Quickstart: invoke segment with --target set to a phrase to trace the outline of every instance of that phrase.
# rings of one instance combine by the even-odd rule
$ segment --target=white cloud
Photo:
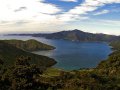
[[[78,0],[61,0],[59,1],[71,2],[78,2]]]
[[[118,3],[120,3],[120,0],[85,0],[83,3],[78,6],[75,7],[67,12],[66,12],[61,16],[65,16],[68,18],[64,19],[61,20],[65,21],[64,20],[66,21],[73,20],[73,17],[79,16],[79,18],[80,16],[82,20],[82,16],[89,13],[90,12],[97,10],[98,8],[107,4]],[[103,11],[105,12],[101,12],[103,13],[107,13],[109,11]]]
[[[103,10],[101,11],[96,13],[93,15],[98,15],[105,14],[111,12],[108,10]]]
[[[53,4],[43,2],[46,0],[0,0],[0,32],[15,31],[33,31],[42,30],[40,31],[49,30],[54,30],[61,29],[61,27],[64,28],[64,24],[65,25],[71,21],[77,21],[87,19],[89,19],[89,17],[87,17],[87,14],[90,12],[97,10],[98,8],[107,4],[116,3],[120,3],[120,0],[83,0],[85,1],[81,4],[75,7],[67,12],[63,12],[59,7]],[[62,0],[60,1],[76,2],[79,0]],[[96,14],[100,13],[98,14],[108,13],[108,11],[104,11],[96,13]],[[116,22],[114,22],[107,22],[105,23],[112,24]]]
[[[90,17],[84,16],[80,16],[76,14],[74,14],[76,15],[72,14],[64,13],[66,14],[59,15],[58,20],[63,22],[67,22],[80,20],[88,19]]]
[[[56,24],[57,26],[57,23],[61,25],[61,22],[57,21],[56,16],[56,14],[60,12],[61,10],[60,8],[53,4],[48,3],[44,3],[44,0],[0,0],[0,33],[5,32],[16,31],[14,32],[23,31],[29,31],[44,30],[51,25],[54,25],[54,28]]]
[[[119,26],[120,28],[120,21],[116,20],[97,20],[98,22],[104,24],[104,25],[113,26]]]
[[[72,21],[84,19],[88,19],[88,17],[86,16],[82,16],[97,9],[101,6],[106,5],[104,4],[116,3],[120,3],[120,0],[86,0],[81,4],[80,5],[75,7],[67,12],[62,12],[60,8],[55,5],[47,3],[44,3],[44,0],[0,0],[0,21],[20,21],[24,20],[29,21],[29,20],[38,21],[42,23],[61,22]],[[106,11],[102,11],[101,13],[107,13],[108,11],[104,10]],[[78,1],[76,0],[63,0],[66,1]],[[56,13],[58,13],[61,12],[64,14],[58,14]],[[99,13],[101,12],[97,13],[97,14],[101,14]],[[55,14],[56,14],[57,14],[56,16]]]
[[[39,16],[39,20],[42,21],[53,18],[53,15],[50,14],[55,14],[61,11],[58,7],[52,4],[44,3],[43,4],[43,0],[0,0],[0,21],[9,21],[24,20],[35,20],[37,15],[37,19]]]

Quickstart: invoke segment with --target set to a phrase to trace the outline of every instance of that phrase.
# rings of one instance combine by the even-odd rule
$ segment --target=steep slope
[[[28,52],[25,51],[10,44],[6,43],[2,41],[0,41],[0,58],[4,61],[5,65],[10,65],[14,63],[16,57],[23,55],[24,56],[28,56],[32,58],[31,64],[32,63],[34,63],[41,66],[47,66],[48,67],[53,65],[57,62],[53,59],[45,56],[38,55]]]
[[[28,41],[17,40],[13,39],[15,40],[0,40],[6,43],[10,44],[18,48],[22,49],[26,51],[31,51],[44,50],[50,50],[55,49],[55,47],[42,43],[37,41],[33,39],[27,40]]]
[[[119,78],[120,74],[120,41],[113,41],[115,42],[111,42],[110,44],[114,49],[115,51],[111,54],[110,54],[108,59],[104,61],[103,61],[97,66],[97,70],[98,69],[100,73],[108,75],[117,77],[118,76]]]

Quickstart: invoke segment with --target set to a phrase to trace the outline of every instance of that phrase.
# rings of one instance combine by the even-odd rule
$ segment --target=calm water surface
[[[110,48],[107,43],[97,42],[75,42],[63,40],[51,40],[42,38],[38,38],[27,36],[0,36],[0,39],[20,39],[22,40],[35,39],[44,43],[55,46],[57,48],[54,50],[42,51],[32,52],[34,53],[47,56],[54,58],[57,62],[57,64],[53,67],[57,67],[62,69],[69,70],[84,68],[91,68],[96,67],[99,62],[106,59],[111,52],[112,52]]]

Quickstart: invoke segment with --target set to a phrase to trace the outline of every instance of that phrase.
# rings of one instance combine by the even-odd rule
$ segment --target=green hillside
[[[54,59],[44,56],[38,55],[28,52],[16,47],[15,46],[4,42],[5,41],[0,41],[0,56],[3,60],[5,64],[6,65],[10,65],[14,63],[15,59],[19,56],[23,55],[24,56],[28,56],[32,58],[31,64],[32,63],[34,63],[38,65],[47,66],[47,67],[50,66],[54,65],[56,62]],[[16,40],[15,42],[17,42]]]
[[[103,74],[105,74],[111,76],[116,76],[120,77],[120,41],[113,41],[115,42],[111,42],[110,45],[113,47],[114,51],[112,54],[110,54],[107,60],[103,61],[98,65],[97,69],[99,69],[99,72]]]
[[[45,50],[50,50],[55,49],[55,47],[42,43],[37,41],[33,39],[28,40],[26,41],[18,40],[12,39],[14,40],[0,40],[6,43],[10,44],[18,48],[22,49],[26,51],[32,51]]]

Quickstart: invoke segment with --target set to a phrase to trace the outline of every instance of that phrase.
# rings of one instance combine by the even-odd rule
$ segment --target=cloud
[[[97,21],[105,25],[112,26],[119,26],[120,28],[120,21],[116,20],[99,20]]]
[[[25,20],[35,20],[36,18],[34,19],[35,16],[39,17],[40,19],[41,17],[41,20],[39,19],[41,21],[47,18],[50,19],[48,18],[52,18],[54,17],[50,14],[56,14],[60,12],[61,10],[60,8],[55,5],[47,3],[42,2],[45,0],[0,0],[0,21],[10,21]]]
[[[71,2],[78,2],[78,0],[61,0],[59,1]]]
[[[63,22],[59,22],[56,18],[57,13],[61,12],[63,10],[61,9],[57,6],[55,4],[45,3],[45,0],[0,0],[0,33],[3,32],[8,32],[13,31],[17,32],[22,31],[27,31],[46,30],[46,28],[50,27],[50,25],[55,27],[55,24],[57,27],[57,24],[61,25],[62,23]]]
[[[69,21],[73,20],[73,17],[77,17],[75,16],[81,17],[82,20],[82,16],[84,19],[83,15],[86,15],[90,12],[97,10],[98,8],[103,6],[107,4],[118,3],[120,3],[120,0],[85,0],[83,3],[75,7],[67,12],[66,12],[61,16],[65,16],[69,19],[65,19],[60,18],[64,21],[65,20],[65,21]],[[107,13],[109,11],[103,11],[105,12],[101,12],[103,13]]]
[[[7,31],[13,31],[17,30],[17,31],[21,30],[25,31],[25,30],[29,31],[40,30],[42,31],[47,30],[57,30],[57,27],[59,30],[61,26],[63,29],[65,24],[66,26],[66,23],[71,23],[71,21],[78,21],[87,20],[91,19],[88,16],[89,12],[92,12],[98,9],[98,8],[103,6],[107,4],[118,3],[120,3],[120,0],[83,0],[83,2],[68,11],[64,12],[66,10],[62,10],[62,6],[61,8],[54,4],[49,3],[45,3],[45,0],[0,0],[0,29],[4,31],[3,32],[6,30]],[[97,15],[104,14],[109,12],[110,11],[104,10],[95,14]],[[61,0],[59,1],[74,2],[78,2],[78,0]],[[114,26],[113,22],[106,22],[110,24],[112,23]]]
[[[103,10],[101,11],[96,13],[93,15],[97,15],[106,14],[110,12],[109,10]]]
[[[24,10],[28,8],[24,7],[20,7],[17,9],[13,11],[16,12]]]
[[[80,20],[88,19],[90,17],[84,16],[80,16],[76,14],[77,15],[66,13],[65,14],[59,15],[58,20],[63,22],[67,22]]]
[[[87,15],[88,13],[93,11],[104,5],[114,3],[120,3],[120,0],[86,0],[77,6],[72,9],[71,9],[67,12],[63,12],[59,7],[53,4],[43,2],[46,0],[0,0],[0,13],[1,11],[0,17],[0,21],[20,21],[24,20],[29,21],[38,21],[42,23],[61,22],[66,22],[78,20],[88,19]],[[96,13],[96,15],[106,13],[109,11],[105,10],[104,11]],[[78,1],[76,0],[63,0],[66,1]]]

